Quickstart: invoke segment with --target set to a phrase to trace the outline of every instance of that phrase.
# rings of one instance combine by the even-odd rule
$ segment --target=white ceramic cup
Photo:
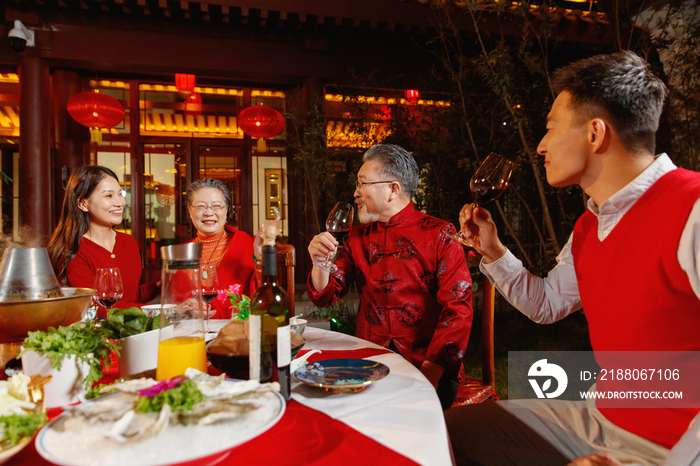
[[[292,317],[290,320],[291,330],[295,333],[302,336],[305,330],[307,324],[307,320],[305,319],[298,318]]]
[[[160,304],[154,304],[150,305],[145,305],[141,306],[141,310],[148,316],[150,317],[159,315],[162,306],[165,310],[166,319],[169,320],[171,319],[173,312],[176,306],[175,304],[166,304],[163,306]]]

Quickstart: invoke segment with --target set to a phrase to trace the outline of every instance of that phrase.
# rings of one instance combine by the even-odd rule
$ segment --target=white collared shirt
[[[509,251],[496,261],[487,264],[481,261],[480,270],[487,276],[502,295],[514,306],[534,321],[543,324],[557,321],[582,308],[571,250],[572,235],[557,257],[557,265],[551,270],[546,278],[537,277],[526,270],[521,262]],[[598,217],[598,238],[603,241],[632,206],[657,180],[667,173],[677,168],[666,154],[661,154],[641,174],[599,206],[592,199],[588,199],[588,209]],[[700,198],[694,205],[680,239],[677,255],[681,269],[687,274],[693,291],[700,299]]]

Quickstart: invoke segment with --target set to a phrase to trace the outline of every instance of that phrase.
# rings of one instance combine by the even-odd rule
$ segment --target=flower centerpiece
[[[222,290],[219,295],[229,299],[232,305],[233,309],[231,320],[237,321],[242,320],[247,320],[250,315],[250,297],[247,296],[241,293],[242,286],[239,284],[234,284],[229,286],[227,290]]]

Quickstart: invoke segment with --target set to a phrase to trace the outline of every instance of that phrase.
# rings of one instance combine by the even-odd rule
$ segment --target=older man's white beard
[[[375,213],[369,213],[365,211],[363,211],[358,213],[358,218],[360,222],[360,223],[364,224],[369,223],[376,221],[378,221],[379,217],[379,214]]]

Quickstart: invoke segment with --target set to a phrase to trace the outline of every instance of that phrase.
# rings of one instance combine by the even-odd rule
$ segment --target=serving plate
[[[332,359],[305,364],[294,371],[294,375],[301,383],[321,388],[334,393],[356,392],[362,390],[371,384],[387,376],[390,371],[389,367],[381,363],[364,359]]]
[[[106,429],[104,423],[78,431],[70,431],[64,429],[69,414],[64,413],[42,428],[36,438],[35,445],[38,453],[46,460],[62,466],[114,466],[127,464],[131,466],[157,466],[176,465],[198,460],[198,464],[216,464],[229,454],[229,450],[262,434],[277,423],[285,412],[285,401],[278,392],[268,391],[256,398],[261,407],[234,420],[204,426],[198,425],[193,426],[171,425],[157,436],[147,438],[139,442],[119,444],[102,435]],[[241,383],[228,380],[224,383]]]

